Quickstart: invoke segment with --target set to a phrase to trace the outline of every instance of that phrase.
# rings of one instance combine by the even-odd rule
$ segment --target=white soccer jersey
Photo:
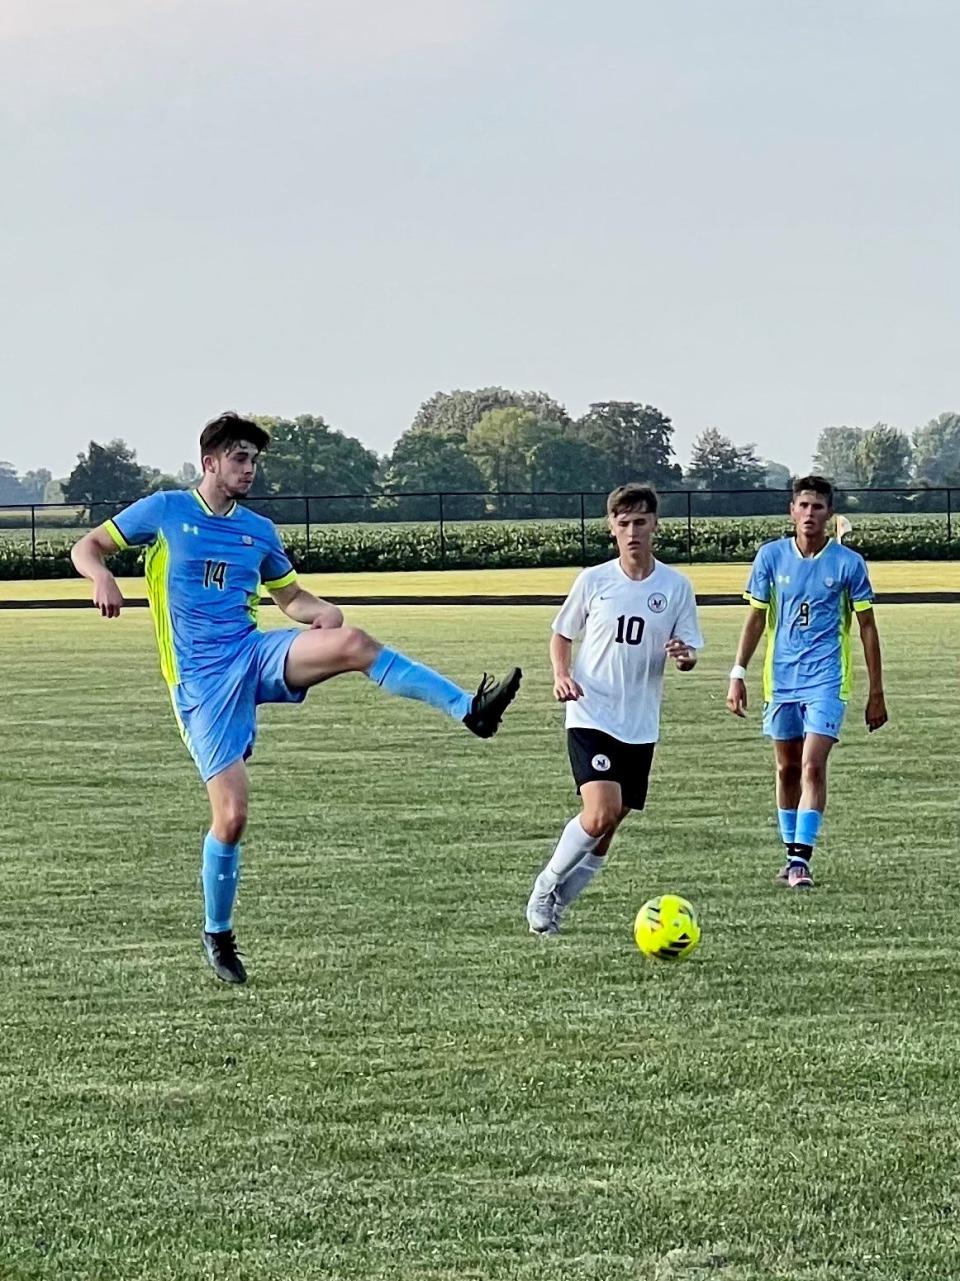
[[[651,576],[639,581],[627,577],[618,559],[586,569],[577,577],[565,602],[553,622],[553,631],[573,641],[580,639],[571,674],[584,691],[582,699],[566,703],[566,727],[598,729],[625,743],[646,743],[658,741],[666,643],[673,637],[698,650],[703,646],[692,585],[685,576],[657,561]]]

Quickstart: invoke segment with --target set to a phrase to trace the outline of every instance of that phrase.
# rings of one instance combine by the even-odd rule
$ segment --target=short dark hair
[[[653,486],[631,481],[614,489],[608,496],[606,508],[608,516],[613,516],[629,510],[642,507],[651,514],[657,514],[659,505],[659,497]]]
[[[259,452],[266,449],[270,441],[269,433],[256,422],[243,418],[234,411],[226,411],[208,422],[201,433],[199,443],[201,458],[243,440],[247,440],[256,445]]]
[[[834,497],[834,488],[830,481],[820,475],[808,475],[794,479],[792,486],[792,492],[794,500],[801,492],[813,492],[825,498],[828,506],[832,508]]]

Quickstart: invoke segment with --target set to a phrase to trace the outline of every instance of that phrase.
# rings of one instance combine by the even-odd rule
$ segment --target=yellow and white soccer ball
[[[689,956],[700,942],[701,932],[695,909],[689,901],[677,895],[666,894],[649,900],[639,909],[634,926],[634,938],[639,949],[647,956],[665,960],[677,960]]]

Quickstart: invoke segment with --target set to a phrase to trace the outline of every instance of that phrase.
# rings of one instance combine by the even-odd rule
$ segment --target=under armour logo
[[[187,533],[191,533],[198,536],[199,532],[197,525],[191,525],[187,522],[183,522],[182,527],[182,532]]]
[[[791,580],[789,575],[778,574],[776,578],[777,583],[783,585],[789,584]]]

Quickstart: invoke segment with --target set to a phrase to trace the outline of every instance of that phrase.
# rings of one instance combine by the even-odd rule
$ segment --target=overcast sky
[[[383,453],[434,390],[495,384],[547,390],[578,415],[592,399],[628,398],[653,403],[673,418],[680,461],[697,433],[709,425],[797,469],[807,465],[818,430],[832,424],[915,426],[960,403],[959,7],[950,0],[262,0],[4,0],[0,10],[0,459],[65,474],[90,439],[126,438],[146,464],[172,469],[194,456],[201,423],[222,408],[291,415],[313,411]]]

